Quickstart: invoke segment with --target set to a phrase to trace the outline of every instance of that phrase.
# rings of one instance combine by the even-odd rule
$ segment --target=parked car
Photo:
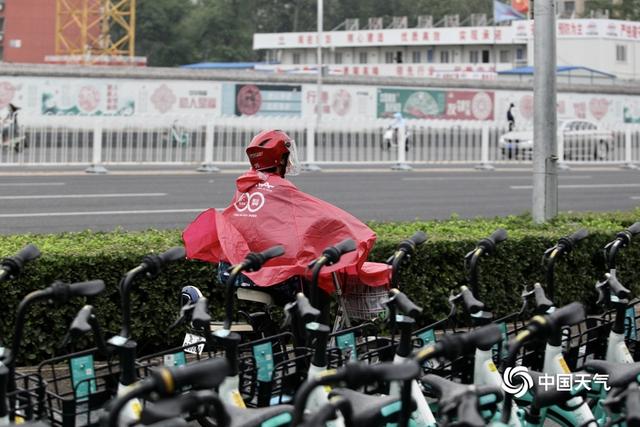
[[[584,120],[568,120],[558,122],[558,139],[564,136],[564,160],[606,160],[613,146],[613,132],[602,129],[597,123]],[[509,159],[531,159],[533,148],[533,130],[508,132],[500,137],[498,145],[503,157]]]

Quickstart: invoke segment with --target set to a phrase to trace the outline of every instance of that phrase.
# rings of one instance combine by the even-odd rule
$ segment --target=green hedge
[[[519,296],[523,285],[542,280],[541,258],[544,250],[561,237],[583,227],[592,233],[580,246],[557,266],[556,302],[560,304],[576,300],[588,303],[593,311],[595,298],[594,283],[604,272],[602,248],[619,231],[640,219],[640,208],[632,212],[595,214],[564,214],[549,224],[542,226],[533,225],[529,216],[511,216],[503,218],[464,220],[453,218],[443,221],[400,223],[370,223],[378,235],[378,241],[370,259],[377,261],[386,259],[399,241],[418,230],[424,230],[431,238],[419,251],[403,275],[404,290],[425,308],[423,323],[444,316],[448,309],[446,299],[452,289],[464,283],[463,257],[478,241],[500,227],[509,231],[509,239],[500,246],[494,256],[482,261],[480,298],[497,314],[506,314],[519,306]],[[43,287],[58,279],[71,282],[99,278],[107,283],[107,291],[91,303],[97,307],[99,317],[109,334],[119,331],[120,314],[117,284],[122,275],[140,262],[143,256],[150,252],[159,252],[180,243],[180,232],[176,230],[162,231],[150,230],[143,232],[128,233],[121,231],[108,233],[96,232],[67,233],[54,235],[32,235],[0,236],[0,257],[12,255],[27,243],[34,243],[41,249],[42,257],[26,269],[26,274],[16,281],[0,284],[0,309],[3,314],[0,324],[0,337],[10,343],[16,307],[21,298],[29,292]],[[155,281],[141,280],[132,295],[133,331],[143,353],[181,341],[178,332],[170,336],[165,332],[177,315],[179,289],[188,284],[199,286],[211,298],[213,312],[221,314],[222,294],[215,278],[215,266],[197,262],[181,262],[170,266]],[[54,307],[44,304],[34,307],[29,316],[22,351],[21,363],[30,364],[64,350],[57,348],[74,314],[84,302],[78,301],[66,307]],[[622,252],[619,261],[619,279],[640,296],[640,240]]]

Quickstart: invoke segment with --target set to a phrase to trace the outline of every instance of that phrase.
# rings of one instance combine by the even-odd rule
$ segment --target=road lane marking
[[[197,209],[177,209],[155,210],[145,210],[111,211],[94,211],[72,212],[55,212],[33,213],[0,214],[0,218],[13,218],[36,217],[53,217],[76,216],[89,216],[112,215],[125,215],[148,214],[186,213],[192,213],[201,212],[210,208],[199,208]],[[220,211],[221,209],[216,209]]]
[[[104,194],[70,194],[66,195],[62,194],[58,195],[27,195],[5,196],[0,196],[0,200],[18,200],[41,199],[62,199],[85,198],[110,198],[133,197],[159,197],[166,196],[168,193],[108,193]]]
[[[0,183],[0,186],[63,186],[66,184],[63,182],[40,182],[30,183],[25,182],[21,183]]]
[[[454,177],[406,177],[401,179],[404,181],[430,181],[435,180],[439,181],[462,180],[493,180],[516,179],[523,179],[532,180],[532,175],[524,176],[488,176],[478,175],[476,176]],[[560,176],[561,179],[592,179],[593,177],[589,175],[577,175],[573,176]]]
[[[590,189],[607,188],[605,189],[614,188],[636,188],[640,187],[640,183],[625,183],[623,184],[572,184],[558,185],[558,189]],[[521,186],[510,186],[510,189],[518,190],[521,189],[531,189],[534,187],[531,185],[525,185]]]

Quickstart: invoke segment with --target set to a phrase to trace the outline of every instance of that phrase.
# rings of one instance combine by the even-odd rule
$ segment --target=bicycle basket
[[[52,427],[62,427],[97,426],[105,403],[115,396],[117,391],[119,368],[116,360],[108,360],[104,362],[97,362],[93,357],[98,353],[96,348],[47,360],[41,363],[38,368],[38,373],[46,383],[45,395],[47,416]]]
[[[46,416],[44,394],[45,384],[39,375],[15,372],[15,379],[16,389],[7,393],[7,399],[9,403],[10,413],[10,419],[14,422],[19,423],[26,421],[40,419]]]

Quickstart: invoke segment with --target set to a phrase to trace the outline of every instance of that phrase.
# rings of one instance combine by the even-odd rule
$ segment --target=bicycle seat
[[[292,420],[294,407],[291,405],[278,405],[269,407],[257,408],[239,408],[229,404],[225,404],[225,409],[230,420],[228,427],[259,427],[262,425],[268,425],[271,427],[288,426]]]
[[[328,397],[339,396],[348,401],[353,411],[352,415],[353,425],[358,426],[370,426],[398,422],[400,413],[401,405],[400,398],[393,396],[375,396],[344,388],[338,388],[332,390]],[[411,413],[415,408],[415,403],[412,403]]]
[[[274,299],[269,293],[254,289],[242,288],[237,288],[236,293],[238,300],[250,301],[263,304],[269,306],[274,305]]]
[[[587,388],[583,387],[578,393],[572,392],[572,390],[558,390],[557,384],[547,387],[540,385],[540,378],[545,374],[538,372],[529,370],[528,372],[533,380],[533,385],[529,390],[533,397],[533,402],[538,408],[542,408],[556,405],[560,405],[566,402],[576,396],[586,396]],[[589,385],[592,379],[592,375],[585,373],[577,373],[567,374],[575,378],[578,378]],[[572,378],[571,384],[576,384],[576,380]],[[553,378],[555,381],[558,377],[554,376]]]
[[[503,399],[502,391],[498,387],[490,386],[481,386],[462,384],[451,381],[433,374],[429,374],[421,378],[422,382],[433,390],[438,398],[442,414],[443,413],[455,412],[458,422],[464,422],[464,425],[470,427],[477,427],[486,426],[486,422],[481,413],[481,402],[483,400],[482,406],[494,405]]]
[[[624,388],[636,380],[636,379],[640,373],[640,362],[629,364],[625,364],[609,362],[602,360],[589,360],[584,365],[584,369],[589,372],[591,372],[608,375],[607,383],[610,387],[619,388],[617,387]]]

